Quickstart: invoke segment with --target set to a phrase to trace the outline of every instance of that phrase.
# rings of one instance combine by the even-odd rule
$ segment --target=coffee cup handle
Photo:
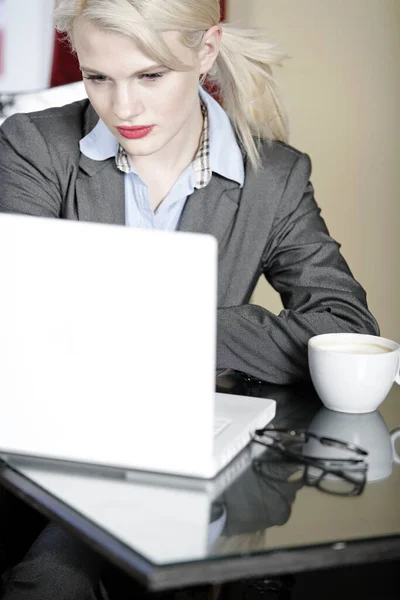
[[[399,363],[397,369],[397,371],[395,377],[395,382],[400,385],[400,360],[399,358]]]
[[[400,456],[396,449],[396,442],[400,437],[400,428],[396,428],[398,429],[395,429],[390,433],[391,441],[393,456],[393,460],[398,464],[400,464]]]

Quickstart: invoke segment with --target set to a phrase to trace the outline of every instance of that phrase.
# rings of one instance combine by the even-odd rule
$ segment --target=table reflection
[[[312,421],[309,430],[320,436],[333,437],[339,437],[344,441],[358,445],[368,451],[366,459],[368,463],[367,480],[371,482],[385,479],[391,475],[394,462],[400,463],[400,457],[396,450],[395,439],[400,436],[399,430],[390,433],[384,420],[379,411],[362,414],[351,414],[335,412],[322,407]],[[334,454],[340,458],[346,458],[348,454],[344,451],[335,451],[329,448],[324,448],[322,454],[325,458],[331,458]],[[318,448],[314,441],[310,441],[307,446],[307,451],[311,456],[315,453],[321,454],[321,448]]]
[[[279,456],[268,456],[269,451],[258,444],[251,444],[212,481],[104,467],[95,467],[63,462],[8,456],[7,461],[11,471],[40,487],[51,497],[47,506],[51,508],[51,502],[62,502],[64,509],[57,508],[56,514],[65,513],[65,519],[72,522],[77,513],[154,564],[164,565],[202,560],[208,558],[257,552],[355,538],[400,533],[400,520],[390,515],[398,515],[397,504],[399,473],[393,473],[386,492],[382,492],[387,510],[376,518],[376,498],[367,485],[362,495],[356,498],[337,498],[303,486],[303,482],[295,478],[293,465],[289,465]],[[370,481],[388,477],[392,468],[393,451],[389,431],[400,423],[396,392],[381,407],[383,412],[366,415],[346,415],[325,410],[311,386],[288,387],[245,381],[239,374],[227,372],[217,378],[218,391],[269,397],[277,401],[277,410],[273,426],[307,430],[364,446],[370,453]],[[253,467],[253,461],[261,458],[268,462],[261,478]],[[385,411],[392,416],[384,419]],[[361,513],[368,518],[357,518]],[[334,513],[336,519],[327,518]]]

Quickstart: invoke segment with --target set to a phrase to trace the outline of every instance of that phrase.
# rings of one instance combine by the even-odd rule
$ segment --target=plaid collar
[[[203,118],[203,126],[199,148],[193,161],[193,165],[195,176],[195,182],[194,187],[200,189],[208,185],[212,175],[210,160],[210,139],[209,120],[207,107],[201,98],[201,107]],[[125,173],[130,173],[132,170],[128,154],[120,144],[119,145],[116,157],[116,164],[118,169]]]

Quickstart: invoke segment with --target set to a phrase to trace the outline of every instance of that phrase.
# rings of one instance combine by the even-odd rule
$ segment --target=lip
[[[147,126],[143,126],[121,127],[117,127],[118,132],[124,137],[128,139],[138,139],[143,138],[150,134],[154,127],[154,125]]]

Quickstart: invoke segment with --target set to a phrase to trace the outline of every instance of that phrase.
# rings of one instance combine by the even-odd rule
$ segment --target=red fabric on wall
[[[81,74],[77,60],[75,55],[73,54],[69,45],[63,38],[62,34],[56,31],[54,48],[52,69],[50,86],[54,87],[78,81],[81,79]]]
[[[71,51],[69,45],[63,40],[63,36],[56,31],[55,38],[53,60],[50,86],[53,87],[79,81],[81,78],[81,74],[76,57]],[[225,19],[226,0],[220,0],[221,4],[221,20]]]

